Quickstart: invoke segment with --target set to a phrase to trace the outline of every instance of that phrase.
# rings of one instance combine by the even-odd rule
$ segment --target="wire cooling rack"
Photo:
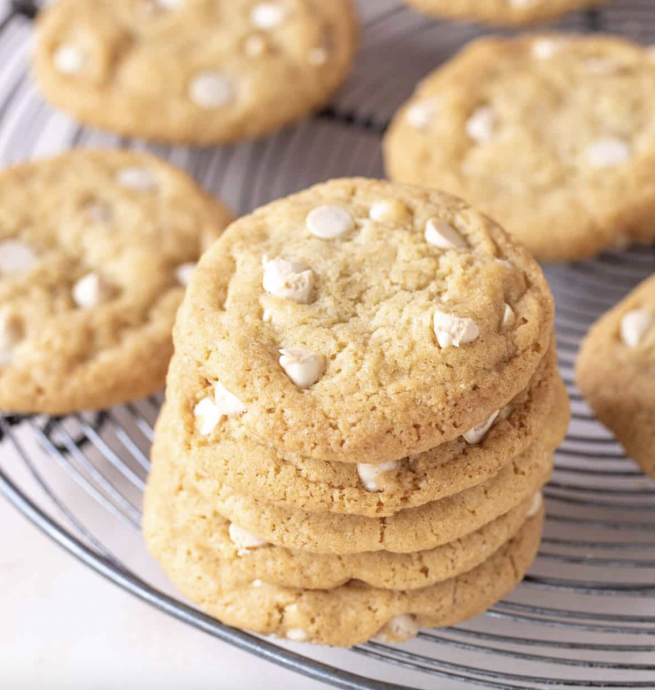
[[[371,642],[350,651],[308,648],[269,641],[225,627],[178,599],[146,555],[140,539],[141,499],[149,466],[148,453],[161,396],[100,412],[59,418],[0,415],[0,491],[41,530],[94,571],[165,613],[255,655],[337,687],[349,689],[454,688],[470,685],[499,689],[567,687],[655,688],[655,488],[626,457],[612,436],[594,420],[574,384],[573,367],[579,344],[591,323],[655,269],[655,253],[650,247],[604,254],[593,262],[546,269],[556,300],[560,366],[572,399],[573,424],[558,454],[554,479],[546,490],[548,518],[540,556],[525,581],[511,596],[477,619],[449,629],[423,631],[418,639],[400,647]],[[390,0],[361,0],[364,23],[363,47],[352,79],[334,103],[318,116],[256,143],[210,149],[152,146],[147,147],[190,171],[201,183],[224,198],[240,213],[319,181],[343,175],[383,176],[379,139],[396,107],[410,94],[416,81],[481,31],[475,27],[427,20]],[[7,163],[85,145],[136,146],[144,144],[84,129],[42,103],[28,75],[28,45],[35,8],[31,2],[16,2],[0,22],[0,162]],[[655,44],[655,3],[651,0],[618,0],[604,8],[571,15],[562,26],[582,31],[607,30]]]

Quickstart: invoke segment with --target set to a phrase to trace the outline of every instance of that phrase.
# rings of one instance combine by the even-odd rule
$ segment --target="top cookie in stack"
[[[537,553],[543,516],[539,494],[552,469],[553,453],[568,425],[568,406],[553,347],[553,305],[545,280],[534,260],[493,223],[461,201],[438,192],[379,181],[358,179],[333,181],[272,204],[233,224],[196,268],[175,328],[176,353],[169,372],[166,407],[158,423],[144,517],[144,529],[149,548],[186,596],[226,623],[295,640],[349,646],[377,636],[398,642],[416,635],[419,626],[451,625],[484,610],[516,586]]]
[[[219,413],[240,410],[239,423],[254,439],[282,450],[324,460],[376,463],[400,459],[457,438],[486,419],[526,387],[547,349],[553,332],[553,301],[544,277],[536,262],[495,224],[463,202],[437,192],[374,180],[336,180],[267,206],[235,223],[199,266],[180,312],[174,337],[178,353],[192,360],[206,381],[198,396],[216,400]]]

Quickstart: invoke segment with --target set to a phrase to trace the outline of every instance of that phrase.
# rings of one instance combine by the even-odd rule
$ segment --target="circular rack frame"
[[[655,270],[655,253],[650,247],[605,253],[592,262],[545,268],[558,306],[556,321],[560,367],[572,399],[573,423],[558,454],[553,480],[546,489],[548,520],[539,557],[522,586],[479,618],[453,628],[423,631],[415,641],[398,647],[371,642],[351,650],[312,649],[268,640],[224,626],[176,597],[145,556],[140,537],[140,503],[149,467],[148,453],[161,396],[92,414],[83,413],[61,418],[0,414],[0,492],[49,537],[103,577],[168,615],[255,655],[312,678],[347,690],[421,688],[459,688],[466,684],[499,690],[533,690],[537,688],[655,688],[655,487],[627,460],[620,445],[592,416],[574,384],[573,367],[579,344],[592,322]],[[393,113],[419,79],[482,30],[478,27],[427,20],[391,0],[361,1],[364,19],[364,45],[351,81],[331,105],[316,116],[267,139],[235,146],[203,149],[146,146],[184,168],[241,213],[318,181],[345,175],[383,176],[379,139]],[[0,23],[0,161],[4,164],[76,146],[100,145],[145,147],[143,143],[87,130],[43,104],[28,77],[28,40],[38,5],[14,1]],[[607,30],[655,44],[655,6],[651,0],[617,0],[613,4],[569,16],[560,26],[577,31]]]

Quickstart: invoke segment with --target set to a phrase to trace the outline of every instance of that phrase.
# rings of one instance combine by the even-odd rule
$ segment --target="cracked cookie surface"
[[[521,240],[541,260],[574,260],[593,256],[604,249],[631,241],[650,241],[655,235],[655,182],[651,173],[655,160],[655,60],[642,46],[619,38],[599,35],[589,36],[556,33],[506,39],[484,39],[476,41],[421,82],[410,100],[397,113],[384,141],[385,166],[390,178],[403,182],[422,184],[462,196]]]
[[[61,0],[39,13],[34,73],[47,100],[88,124],[130,136],[203,145],[246,139],[262,136],[320,108],[345,79],[353,60],[357,42],[357,20],[350,0],[269,0],[183,0],[176,2],[160,0]]]
[[[162,387],[172,350],[171,331],[177,309],[183,297],[186,272],[231,220],[231,214],[221,203],[210,198],[183,172],[148,154],[111,150],[76,150],[58,157],[14,166],[0,173],[0,408],[11,412],[63,414],[86,409],[97,409],[146,396]]]
[[[374,180],[344,179],[326,183],[264,207],[236,222],[203,259],[195,272],[178,318],[174,334],[177,352],[204,380],[203,429],[209,438],[217,425],[210,418],[220,408],[237,417],[246,434],[276,448],[323,460],[374,464],[403,458],[456,438],[483,422],[525,388],[548,349],[552,331],[553,301],[539,265],[494,223],[459,200],[439,192]],[[232,406],[223,406],[228,395]]]

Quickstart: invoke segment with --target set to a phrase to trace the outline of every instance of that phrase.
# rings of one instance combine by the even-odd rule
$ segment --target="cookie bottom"
[[[221,569],[220,558],[210,551],[203,551],[204,566],[201,570],[191,565],[199,555],[194,547],[190,547],[184,535],[173,536],[168,544],[156,554],[164,570],[181,592],[206,612],[227,624],[261,634],[282,636],[290,640],[342,647],[357,645],[378,635],[382,641],[399,642],[415,637],[420,627],[440,627],[454,625],[480,614],[513,590],[522,579],[536,556],[541,539],[544,515],[543,508],[534,516],[528,519],[515,537],[486,561],[469,572],[431,586],[411,591],[394,591],[375,588],[355,580],[336,588],[327,590],[307,590],[277,586],[258,581],[234,587],[224,587],[214,574]]]

